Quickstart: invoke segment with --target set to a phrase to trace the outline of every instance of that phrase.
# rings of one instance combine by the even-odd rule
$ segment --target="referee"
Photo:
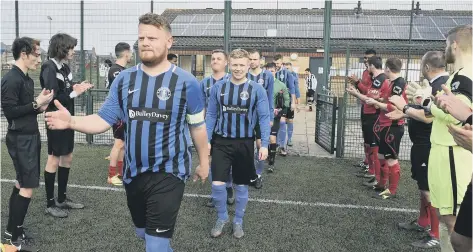
[[[39,187],[40,171],[40,158],[41,142],[37,119],[37,115],[45,110],[53,97],[53,93],[44,89],[37,98],[34,97],[34,83],[28,74],[28,70],[36,70],[41,61],[40,41],[27,37],[16,38],[12,46],[12,53],[15,60],[15,64],[9,72],[2,77],[1,84],[1,106],[8,123],[8,131],[6,135],[6,145],[16,171],[16,182],[9,200],[9,215],[5,235],[11,245],[15,246],[18,251],[37,251],[31,244],[27,243],[25,237],[22,226],[28,209],[34,188]]]
[[[71,129],[89,134],[98,134],[106,131],[117,121],[122,120],[126,122],[125,137],[125,154],[126,166],[123,179],[127,196],[127,202],[138,237],[146,240],[146,252],[163,251],[172,251],[170,243],[184,192],[185,181],[189,177],[192,164],[190,142],[184,133],[190,125],[190,132],[200,159],[200,165],[196,170],[194,181],[199,177],[203,180],[207,178],[209,170],[207,139],[202,100],[197,79],[189,73],[167,61],[166,55],[172,44],[171,26],[165,19],[156,14],[148,13],[139,18],[138,34],[139,55],[142,63],[121,72],[113,82],[107,99],[97,114],[86,116],[72,116],[69,112],[59,101],[55,101],[58,111],[46,113],[46,120],[49,128],[56,130]]]
[[[68,216],[66,209],[79,209],[84,208],[84,205],[72,202],[66,195],[66,191],[68,180],[70,167],[72,162],[72,155],[74,144],[74,132],[70,130],[54,131],[47,129],[48,145],[48,158],[44,174],[47,202],[46,214],[55,217],[63,218]],[[74,48],[77,44],[77,40],[68,34],[58,33],[51,38],[48,53],[50,60],[46,61],[41,67],[40,79],[41,87],[50,90],[54,90],[54,100],[58,100],[62,104],[69,110],[71,114],[74,114],[74,98],[91,88],[91,84],[84,82],[80,84],[73,84],[71,71],[69,67],[65,62],[73,59],[74,53]],[[58,195],[56,203],[54,196],[54,187],[56,172],[58,173]],[[52,101],[45,111],[55,111],[58,110]]]
[[[237,238],[243,237],[243,219],[248,199],[248,185],[257,179],[254,164],[254,149],[255,127],[258,122],[261,130],[261,147],[259,151],[259,160],[265,160],[268,154],[268,150],[270,130],[270,114],[266,90],[259,84],[247,78],[250,57],[247,51],[240,49],[236,49],[230,53],[230,61],[231,77],[214,85],[211,89],[206,117],[207,126],[208,146],[212,149],[212,198],[218,214],[217,222],[211,232],[211,237],[218,237],[222,234],[224,226],[229,222],[226,200],[228,195],[224,183],[229,180],[230,168],[236,193],[235,217],[233,221],[233,235]]]

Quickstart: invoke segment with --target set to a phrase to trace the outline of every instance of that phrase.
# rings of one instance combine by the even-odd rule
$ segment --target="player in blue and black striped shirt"
[[[184,181],[189,177],[192,166],[190,144],[185,135],[185,129],[188,125],[200,159],[200,166],[196,169],[194,180],[200,177],[203,181],[208,175],[208,158],[207,135],[204,119],[204,110],[197,80],[189,73],[167,61],[166,56],[172,44],[171,27],[165,19],[156,14],[148,13],[139,18],[139,56],[143,63],[123,71],[117,76],[112,84],[109,96],[97,114],[86,116],[73,116],[56,100],[59,111],[46,113],[46,119],[49,129],[63,129],[68,128],[89,134],[98,134],[106,131],[119,120],[125,121],[127,125],[125,133],[125,160],[126,166],[123,179],[129,207],[138,237],[146,239],[146,251],[172,251],[170,243],[184,191]]]
[[[274,85],[274,78],[271,72],[267,70],[262,70],[260,61],[261,54],[257,49],[253,49],[249,51],[250,63],[250,67],[247,78],[261,85],[265,88],[267,95],[269,103],[269,111],[272,112],[274,106],[272,101]],[[261,176],[264,166],[264,161],[256,159],[256,172],[258,176],[257,180],[252,184],[258,189],[262,188],[262,180]],[[257,123],[255,128],[256,140],[256,144],[258,151],[261,146],[261,132]],[[270,127],[272,126],[274,118],[274,114],[270,112]]]
[[[270,115],[266,91],[262,86],[248,79],[249,55],[245,50],[237,49],[230,53],[230,67],[232,75],[228,80],[219,82],[211,88],[208,109],[206,115],[207,131],[209,146],[212,150],[212,162],[211,166],[213,179],[212,186],[212,196],[218,215],[217,221],[211,232],[212,237],[220,236],[225,225],[229,220],[226,201],[227,195],[225,184],[229,177],[231,168],[236,194],[236,200],[235,217],[233,221],[233,234],[236,238],[240,238],[244,235],[242,226],[244,213],[248,200],[248,185],[257,178],[253,160],[255,155],[254,150],[255,125],[259,121],[262,145],[258,154],[260,160],[266,160],[268,153],[270,126]],[[209,144],[213,140],[213,146]]]
[[[291,72],[283,67],[283,59],[282,55],[278,54],[274,56],[274,62],[277,68],[276,78],[280,81],[286,84],[291,96],[290,108],[288,109],[286,117],[282,117],[280,121],[280,127],[278,137],[278,144],[280,147],[280,155],[284,156],[288,155],[285,149],[286,143],[286,134],[287,130],[286,125],[286,118],[289,119],[293,118],[293,114],[296,107],[295,105],[296,95],[295,91],[294,78]]]
[[[227,55],[225,51],[220,49],[212,50],[211,59],[211,66],[213,73],[209,76],[204,78],[200,83],[200,87],[203,99],[204,99],[205,108],[207,108],[208,103],[208,99],[210,92],[210,88],[216,83],[221,80],[228,78],[229,74],[224,71],[228,63]]]
[[[211,67],[213,72],[212,75],[205,78],[200,82],[200,87],[204,105],[205,103],[205,109],[207,109],[208,102],[208,98],[210,94],[210,90],[213,85],[219,81],[223,80],[229,77],[230,75],[224,71],[228,63],[228,57],[225,51],[220,49],[212,50],[211,59]],[[233,188],[231,179],[226,183],[227,193],[227,203],[231,205],[234,203]],[[211,198],[206,205],[208,207],[215,207]],[[209,178],[210,183],[212,180],[211,173],[210,169]]]
[[[299,79],[298,74],[294,71],[292,67],[292,63],[288,62],[284,64],[285,68],[292,73],[294,81],[294,86],[296,99],[291,102],[295,102],[295,103],[297,107],[300,103],[300,96],[299,83]],[[295,115],[294,110],[289,113],[286,123],[287,125],[287,145],[289,146],[293,146],[292,142],[293,128],[294,128],[293,123],[294,117]]]

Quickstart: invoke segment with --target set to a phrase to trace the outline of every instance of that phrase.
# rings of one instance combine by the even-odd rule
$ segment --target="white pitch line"
[[[307,202],[299,201],[281,200],[277,200],[257,198],[249,198],[249,201],[253,202],[264,203],[270,203],[282,205],[291,205],[300,206],[319,207],[338,208],[353,209],[359,209],[381,211],[391,212],[412,213],[418,213],[419,211],[414,209],[382,207],[345,204],[339,204],[319,202]],[[126,191],[122,188],[117,188],[97,186],[87,186],[83,185],[69,184],[68,187],[75,188],[93,190],[106,191],[123,192]],[[195,194],[190,194],[186,193],[183,197],[198,198],[209,198],[209,195]],[[16,180],[4,179],[0,179],[0,182],[5,183],[14,183]],[[40,182],[41,185],[44,185],[44,182]]]

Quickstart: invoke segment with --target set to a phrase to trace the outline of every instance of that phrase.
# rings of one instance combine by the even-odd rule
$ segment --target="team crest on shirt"
[[[394,86],[393,91],[394,94],[401,95],[402,91],[402,88],[398,86]]]
[[[395,138],[393,134],[389,134],[386,138],[385,141],[386,139],[386,143],[390,143],[393,142],[393,141]]]
[[[113,73],[113,77],[117,77],[119,75],[120,71],[117,71]]]
[[[162,87],[157,90],[157,97],[161,100],[165,101],[169,99],[171,95],[171,92],[169,88],[165,87]]]
[[[381,86],[381,82],[377,79],[376,79],[373,81],[373,85],[376,87],[380,87]]]
[[[460,82],[458,81],[455,82],[451,84],[451,89],[452,91],[456,91],[458,88],[460,84]]]
[[[246,101],[249,97],[249,93],[246,91],[244,91],[240,93],[240,96],[241,100]]]
[[[260,78],[258,81],[258,85],[259,84],[263,85],[264,83],[264,79]]]
[[[283,80],[284,78],[284,74],[282,72],[280,75],[280,79]]]

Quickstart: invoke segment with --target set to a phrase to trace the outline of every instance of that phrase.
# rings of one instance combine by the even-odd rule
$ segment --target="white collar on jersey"
[[[449,76],[449,73],[445,72],[443,73],[442,73],[436,76],[430,80],[430,83],[432,83],[439,78],[445,76]]]
[[[65,60],[61,60],[59,63],[55,58],[50,59],[55,63],[58,69],[61,69],[65,63]]]

